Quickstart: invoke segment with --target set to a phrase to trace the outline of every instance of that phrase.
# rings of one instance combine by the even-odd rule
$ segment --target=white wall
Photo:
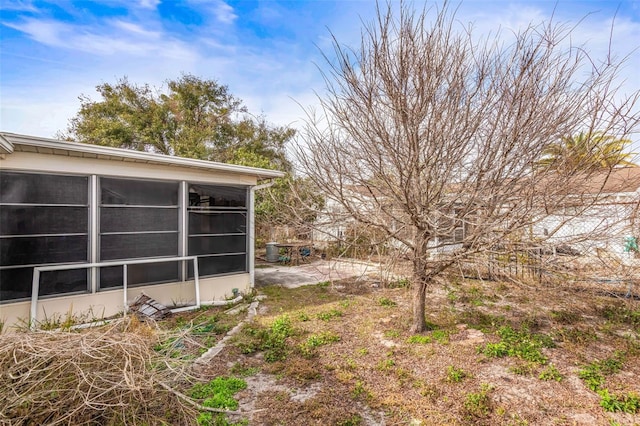
[[[604,249],[611,254],[620,255],[624,254],[625,237],[633,236],[635,231],[630,219],[633,208],[632,204],[613,204],[594,206],[582,211],[577,212],[572,210],[565,214],[549,215],[535,224],[532,230],[534,237],[538,237],[544,240],[546,244],[559,245],[565,244],[572,247],[585,254],[594,254],[596,249]]]

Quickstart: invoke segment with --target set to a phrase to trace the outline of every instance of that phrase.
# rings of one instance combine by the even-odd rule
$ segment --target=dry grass
[[[185,369],[188,364],[166,357],[153,349],[162,338],[162,332],[152,325],[141,323],[134,317],[118,320],[104,327],[80,332],[50,331],[8,333],[0,336],[0,394],[2,398],[0,405],[0,424],[15,425],[49,425],[64,424],[83,425],[194,424],[198,411],[194,405],[186,402],[174,388],[183,387],[189,377]]]
[[[229,346],[210,367],[208,374],[227,374],[231,365],[252,365],[253,371],[272,378],[246,391],[243,397],[253,407],[268,409],[250,418],[250,424],[384,424],[419,424],[430,425],[453,424],[519,425],[558,424],[632,425],[640,423],[640,413],[609,412],[600,406],[600,397],[579,378],[579,370],[588,363],[622,354],[623,366],[619,372],[604,378],[604,386],[615,394],[640,395],[640,307],[638,301],[611,297],[600,288],[588,286],[520,286],[513,284],[452,278],[429,294],[427,318],[434,330],[416,338],[408,333],[411,314],[410,289],[386,289],[355,281],[291,289],[274,286],[261,289],[268,296],[254,327],[268,328],[276,318],[287,315],[295,331],[287,339],[287,355],[284,361],[265,362],[260,351],[245,355],[235,347]],[[532,362],[517,356],[491,357],[480,352],[486,344],[499,342],[498,330],[503,326],[551,339],[555,347],[539,349],[546,362]],[[339,340],[319,345],[311,350],[300,350],[312,338],[329,334],[339,336]],[[303,402],[297,398],[302,389],[315,389]],[[239,335],[236,342],[253,337]]]
[[[151,325],[129,320],[116,322],[106,327],[78,332],[15,333],[0,335],[0,424],[15,425],[46,424],[194,424],[201,408],[183,398],[192,383],[226,375],[244,378],[249,386],[237,394],[241,414],[228,421],[246,419],[250,425],[302,424],[343,425],[421,424],[426,425],[633,425],[640,424],[640,413],[608,412],[601,405],[601,396],[588,388],[580,372],[586,366],[619,359],[621,368],[602,377],[601,387],[618,396],[640,394],[640,305],[636,299],[619,299],[615,288],[572,284],[535,287],[450,277],[429,293],[427,318],[432,330],[416,337],[408,333],[411,310],[411,291],[406,288],[381,288],[374,282],[355,280],[289,289],[273,285],[259,289],[268,297],[261,303],[258,316],[209,364],[194,370],[190,368],[195,357],[216,341],[245,315],[224,315],[221,308],[191,312]],[[500,342],[505,325],[529,342],[544,337],[553,343],[552,347],[527,346],[514,356],[492,357],[487,349]],[[280,358],[266,362],[267,349],[278,345]],[[529,350],[545,361],[530,361]],[[278,324],[279,340],[273,337]]]

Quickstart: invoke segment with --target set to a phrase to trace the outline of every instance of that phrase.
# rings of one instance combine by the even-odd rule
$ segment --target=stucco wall
[[[76,321],[87,322],[116,315],[123,312],[123,289],[114,289],[90,294],[79,294],[67,296],[43,298],[38,302],[37,321],[60,319],[64,320],[68,315],[72,315]],[[178,282],[130,288],[127,292],[127,299],[129,304],[142,292],[171,308],[178,306],[195,304],[195,286],[193,281]],[[200,278],[200,292],[201,302],[210,302],[216,300],[223,300],[231,295],[234,287],[243,292],[249,291],[249,273],[243,273],[224,276]],[[14,326],[28,324],[31,304],[29,300],[0,305],[0,320],[4,322],[6,327],[10,329]]]

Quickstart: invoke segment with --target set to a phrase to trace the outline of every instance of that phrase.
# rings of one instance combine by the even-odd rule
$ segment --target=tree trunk
[[[413,321],[411,327],[411,332],[416,333],[421,333],[426,331],[425,308],[427,284],[428,286],[428,280],[418,274],[414,274],[416,277],[414,284],[415,287],[413,301]]]

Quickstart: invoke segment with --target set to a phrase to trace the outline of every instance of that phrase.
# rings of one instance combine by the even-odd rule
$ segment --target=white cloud
[[[67,26],[56,21],[39,20],[35,19],[27,18],[20,24],[3,22],[4,25],[24,33],[34,40],[40,43],[51,46],[63,46],[62,39],[60,36],[65,31]]]
[[[223,1],[216,1],[214,8],[215,14],[218,20],[223,23],[229,24],[234,22],[238,17],[235,13],[233,8],[229,5]]]
[[[156,9],[157,7],[161,2],[160,0],[139,0],[139,6],[144,9]]]
[[[217,22],[225,24],[231,24],[235,22],[238,16],[232,6],[227,3],[223,0],[190,0],[189,3],[195,8],[202,12],[206,12],[212,16]]]
[[[159,39],[162,34],[157,31],[151,31],[146,29],[140,25],[129,22],[122,20],[112,20],[111,23],[114,27],[119,28],[127,32],[150,39]]]
[[[14,11],[33,12],[37,12],[38,10],[33,4],[31,0],[2,0],[2,10],[7,11]]]
[[[34,40],[45,45],[88,53],[95,55],[122,55],[161,58],[191,62],[197,60],[199,56],[197,51],[194,47],[187,43],[160,32],[147,30],[139,25],[121,20],[113,20],[107,21],[101,26],[89,26],[73,25],[51,20],[40,20],[33,18],[26,18],[20,23],[5,23],[4,25],[25,33]]]

